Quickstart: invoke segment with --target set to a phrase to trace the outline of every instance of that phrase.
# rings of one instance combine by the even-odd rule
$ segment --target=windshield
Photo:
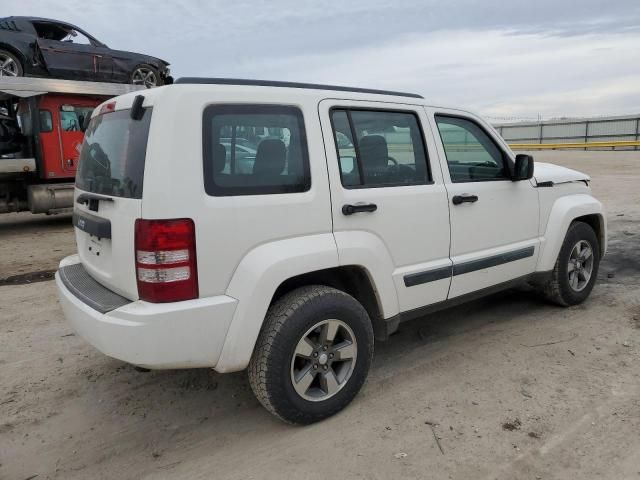
[[[80,162],[76,177],[76,187],[89,192],[105,195],[138,199],[142,198],[143,177],[147,142],[152,109],[146,108],[141,120],[133,120],[130,116],[130,110],[121,110],[100,115],[92,119],[86,131],[80,157]]]

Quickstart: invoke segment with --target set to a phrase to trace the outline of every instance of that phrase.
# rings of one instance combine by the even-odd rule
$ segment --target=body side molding
[[[535,249],[534,245],[529,247],[523,248],[476,260],[455,264],[451,267],[443,267],[416,273],[408,274],[403,277],[405,286],[409,287],[468,273],[483,269],[497,266],[530,257],[534,255]]]

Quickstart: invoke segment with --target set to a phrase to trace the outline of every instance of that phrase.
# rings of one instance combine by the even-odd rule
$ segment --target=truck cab
[[[73,204],[73,185],[86,125],[94,108],[110,97],[140,89],[138,86],[20,77],[16,78],[3,78],[0,88],[0,213],[23,211],[48,214],[69,212]]]
[[[90,116],[94,108],[102,102],[102,98],[76,95],[47,94],[29,99],[19,99],[17,109],[17,116],[24,140],[23,150],[14,156],[25,158],[32,156],[36,159],[36,169],[41,179],[51,181],[63,179],[67,181],[74,178],[84,134],[83,121]]]

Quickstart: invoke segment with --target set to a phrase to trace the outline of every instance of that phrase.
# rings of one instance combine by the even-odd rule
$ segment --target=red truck
[[[3,76],[0,80],[0,213],[27,211],[50,214],[68,211],[73,207],[73,184],[85,128],[93,109],[108,98],[145,88],[140,86],[132,85],[23,77],[9,78]]]

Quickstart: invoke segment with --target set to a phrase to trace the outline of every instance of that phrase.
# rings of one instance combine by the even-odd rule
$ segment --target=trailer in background
[[[0,81],[0,213],[27,211],[50,214],[70,211],[73,207],[73,195],[74,179],[87,120],[96,106],[109,98],[145,88],[135,85],[21,77],[11,78],[3,77]]]

